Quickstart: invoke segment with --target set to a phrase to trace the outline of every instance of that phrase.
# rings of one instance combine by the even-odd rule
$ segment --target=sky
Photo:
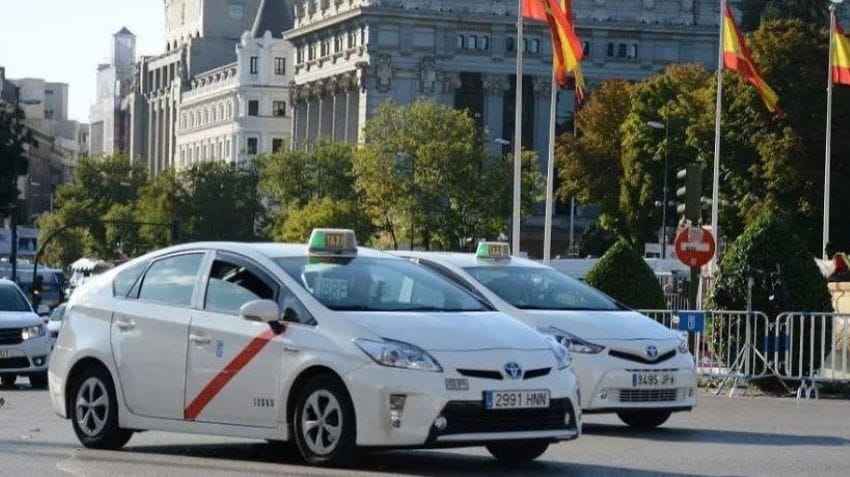
[[[164,27],[163,0],[0,0],[0,66],[6,67],[6,78],[43,78],[49,81],[69,84],[69,118],[88,123],[89,108],[95,97],[97,64],[109,62],[112,35],[125,26],[137,36],[137,55],[159,54],[164,51]]]

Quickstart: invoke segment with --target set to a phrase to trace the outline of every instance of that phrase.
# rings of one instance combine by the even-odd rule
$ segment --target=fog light
[[[33,359],[33,362],[35,366],[41,366],[44,364],[45,360],[45,358],[43,357],[37,357]]]
[[[608,390],[606,389],[604,389],[600,392],[599,397],[602,400],[606,400],[608,396]]]
[[[434,422],[434,426],[437,431],[442,431],[446,429],[447,425],[447,420],[444,416],[440,415]]]
[[[564,420],[565,426],[570,426],[572,419],[571,415],[568,411],[565,415]]]
[[[390,419],[392,427],[397,428],[401,427],[401,420],[404,409],[406,399],[406,395],[400,394],[392,394],[389,398]]]

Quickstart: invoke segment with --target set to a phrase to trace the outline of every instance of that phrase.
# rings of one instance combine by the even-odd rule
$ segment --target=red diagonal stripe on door
[[[184,419],[193,421],[204,409],[238,373],[250,363],[253,359],[270,342],[279,335],[272,330],[268,329],[256,337],[236,356],[206,385],[192,402],[184,411]],[[284,326],[284,330],[282,334],[287,330]]]

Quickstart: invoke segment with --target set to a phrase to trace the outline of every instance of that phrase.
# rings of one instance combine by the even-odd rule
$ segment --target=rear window
[[[0,311],[13,312],[28,312],[32,311],[27,300],[19,290],[14,285],[8,284],[0,284]]]
[[[138,279],[144,271],[149,262],[145,261],[130,267],[118,273],[116,277],[113,281],[113,294],[117,297],[126,297],[132,289]]]

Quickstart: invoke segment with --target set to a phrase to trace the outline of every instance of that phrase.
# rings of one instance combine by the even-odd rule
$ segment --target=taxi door
[[[202,305],[194,313],[189,328],[189,339],[186,366],[186,385],[184,419],[189,421],[271,428],[278,427],[277,418],[282,404],[280,386],[282,339],[268,324],[247,321],[239,317],[239,309],[245,303],[259,299],[277,300],[280,290],[278,283],[254,263],[240,256],[218,252],[206,269]]]

